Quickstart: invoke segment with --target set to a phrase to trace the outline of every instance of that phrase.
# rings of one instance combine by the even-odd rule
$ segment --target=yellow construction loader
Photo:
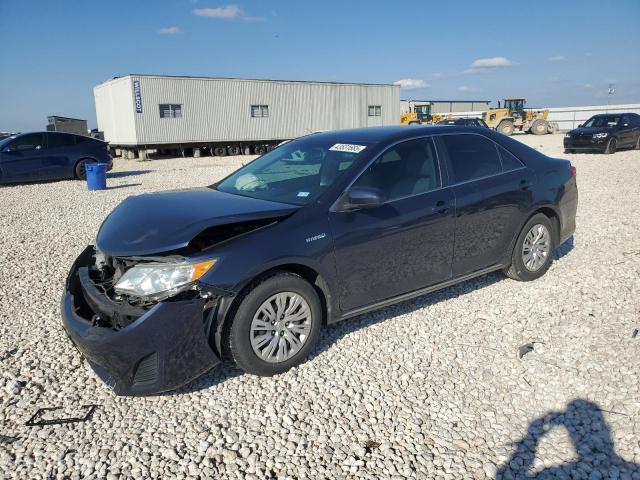
[[[483,118],[488,126],[506,135],[510,135],[516,130],[540,135],[548,133],[555,133],[558,127],[556,123],[547,121],[549,110],[533,111],[524,111],[526,100],[522,98],[506,98],[502,107],[498,100],[498,108],[493,108],[483,113]]]
[[[431,125],[447,118],[452,118],[452,115],[447,116],[443,114],[431,114],[431,104],[413,105],[409,104],[409,111],[401,114],[400,117],[400,125]]]

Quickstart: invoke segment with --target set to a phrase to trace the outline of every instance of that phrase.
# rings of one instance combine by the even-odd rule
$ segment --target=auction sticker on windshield
[[[348,152],[353,153],[359,153],[364,150],[366,146],[351,144],[336,144],[329,148],[330,151]]]

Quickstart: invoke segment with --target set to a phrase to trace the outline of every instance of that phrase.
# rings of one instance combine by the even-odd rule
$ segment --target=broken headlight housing
[[[115,293],[133,296],[148,300],[166,298],[188,288],[214,266],[218,259],[211,259],[196,263],[144,263],[133,266],[122,275],[114,287]]]

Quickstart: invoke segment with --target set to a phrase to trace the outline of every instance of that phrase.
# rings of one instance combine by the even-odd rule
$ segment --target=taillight
[[[576,166],[570,165],[570,170],[571,176],[575,178],[577,174]]]

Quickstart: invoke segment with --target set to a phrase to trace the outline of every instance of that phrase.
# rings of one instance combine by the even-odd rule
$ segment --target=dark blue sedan
[[[225,358],[233,359],[246,373],[273,376],[301,363],[313,349],[322,327],[497,270],[518,281],[534,281],[549,269],[555,249],[574,233],[578,194],[574,168],[568,160],[551,158],[515,140],[483,127],[372,128],[313,134],[281,145],[212,186],[129,197],[106,218],[97,235],[96,246],[89,246],[72,265],[62,302],[63,325],[69,336],[99,375],[119,394],[142,395],[173,389],[204,373]]]
[[[109,165],[108,169],[112,169],[112,159],[109,152],[108,143],[85,136],[54,132],[35,132],[11,136],[0,141],[0,183],[26,182],[70,178],[85,179],[85,165],[90,162],[105,163]]]

